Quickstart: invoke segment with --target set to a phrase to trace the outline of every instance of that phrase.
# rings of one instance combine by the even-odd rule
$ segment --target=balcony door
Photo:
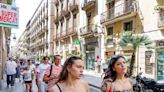
[[[114,7],[115,3],[116,2],[112,1],[111,2],[107,4],[108,12],[108,18],[111,19],[114,17]]]

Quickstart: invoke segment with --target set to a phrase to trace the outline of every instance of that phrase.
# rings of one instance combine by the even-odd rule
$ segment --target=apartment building
[[[155,49],[151,51],[149,50],[143,50],[143,48],[142,47],[139,51],[140,54],[139,59],[139,64],[144,66],[140,66],[142,71],[146,70],[145,71],[145,74],[149,75],[147,76],[153,75],[151,76],[159,81],[163,81],[164,79],[164,70],[163,49],[164,43],[163,39],[164,39],[163,33],[164,13],[163,11],[164,9],[160,7],[163,7],[164,5],[164,1],[162,0],[153,0],[150,2],[143,2],[145,3],[145,5],[141,4],[143,1],[141,0],[140,1],[140,3],[141,10],[143,14],[144,18],[144,20],[142,24],[144,25],[144,34],[145,34],[149,35],[150,39],[152,39],[153,40]],[[148,9],[145,8],[148,7],[152,7]],[[144,58],[145,60],[142,59]],[[141,62],[144,61],[146,62]],[[142,54],[143,53],[145,54]]]
[[[79,12],[80,10],[79,3],[80,5],[80,0],[55,0],[54,2],[55,6],[54,9],[55,7],[54,15],[55,13],[54,23],[55,27],[54,36],[55,34],[54,41],[54,54],[58,54],[62,55],[65,60],[70,54],[78,54],[76,53],[80,52],[80,44],[76,44],[76,40],[77,42],[79,39],[78,30],[80,23],[80,16]]]
[[[53,0],[41,0],[40,5],[39,3],[38,7],[34,13],[30,20],[30,22],[29,26],[30,26],[28,30],[30,31],[30,45],[29,49],[33,56],[35,56],[32,58],[35,58],[35,61],[39,61],[43,58],[40,57],[47,55],[52,55],[53,53],[53,37],[54,27],[53,23],[54,17],[53,17],[54,15],[53,10],[54,12],[53,7]]]
[[[102,25],[101,27],[100,20],[100,14],[102,13],[103,9],[102,10],[103,1],[97,0],[81,0],[80,5],[81,3],[80,12],[80,26],[79,31],[82,43],[82,50],[85,55],[86,66],[86,70],[96,70],[96,72],[102,72],[100,70],[101,63],[105,62],[104,57],[104,29]]]
[[[132,49],[131,45],[125,48],[120,48],[118,44],[117,43],[121,35],[124,31],[131,31],[135,34],[139,34],[148,35],[153,42],[155,49],[150,50],[145,47],[140,47],[138,51],[137,52],[136,65],[137,69],[139,72],[143,72],[144,75],[150,77],[157,79],[159,81],[163,80],[164,76],[163,69],[163,58],[163,11],[160,7],[160,9],[155,9],[157,6],[163,6],[164,2],[163,0],[152,0],[148,1],[142,0],[104,0],[105,3],[103,8],[104,12],[101,14],[101,18],[100,20],[101,24],[105,27],[104,41],[105,47],[105,57],[107,58],[113,55],[118,53],[122,53],[124,55],[128,58],[130,58],[132,50]]]

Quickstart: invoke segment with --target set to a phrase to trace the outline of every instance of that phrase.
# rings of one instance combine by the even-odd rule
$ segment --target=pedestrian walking
[[[29,66],[26,66],[24,69],[23,74],[22,72],[23,77],[26,87],[26,92],[32,92],[32,80],[31,71]]]
[[[40,76],[36,73],[38,72],[37,69],[39,65],[40,64],[36,64],[36,68],[35,75],[35,80],[37,88],[38,88],[38,92],[40,92],[40,85],[38,81],[39,77]]]
[[[17,65],[15,61],[12,60],[12,58],[8,58],[10,59],[6,62],[5,66],[5,70],[7,77],[7,87],[9,87],[9,84],[12,88],[14,86],[15,80],[16,69]]]
[[[27,61],[29,68],[30,71],[31,69],[31,75],[33,81],[34,77],[36,69],[35,65],[34,65],[30,59],[27,60]]]
[[[63,68],[59,77],[59,79],[57,83],[48,91],[50,92],[90,92],[90,89],[88,83],[82,79],[84,66],[84,63],[80,57],[73,56],[69,58],[65,61]]]
[[[40,64],[37,69],[37,81],[38,83],[36,84],[39,84],[39,89],[37,89],[41,92],[46,92],[46,87],[45,89],[46,85],[43,80],[44,74],[47,68],[50,67],[49,61],[49,57],[47,56],[46,56],[42,59],[44,60],[43,63]]]
[[[15,78],[18,78],[20,83],[21,81],[20,75],[21,67],[20,63],[17,59],[16,62],[17,65],[16,70],[16,74]]]
[[[59,77],[59,75],[62,69],[61,62],[61,56],[59,55],[55,55],[54,57],[53,64],[49,67],[47,69],[44,75],[43,81],[48,84],[47,88],[47,92],[48,92],[48,88],[49,90],[54,84],[55,86],[55,84],[57,81]]]
[[[127,67],[125,63],[126,63],[126,61],[124,57],[120,55],[116,55],[114,56],[110,59],[108,67],[105,73],[105,74],[102,84],[101,88],[101,92],[133,92],[132,83],[130,80],[129,78],[128,80],[127,71]]]

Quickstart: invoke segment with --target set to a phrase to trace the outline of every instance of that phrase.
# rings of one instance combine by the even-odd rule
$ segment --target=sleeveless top
[[[116,84],[119,84],[114,82],[110,79],[106,79],[104,80],[103,81],[101,87],[101,92],[106,92],[106,91],[111,89],[107,89],[107,86],[110,82],[111,84],[112,92],[133,92],[133,88],[132,87],[128,89],[124,90],[121,90],[115,89],[119,86],[117,85],[116,87]],[[128,79],[131,86],[132,86],[132,81],[131,83],[130,79]],[[110,91],[109,90],[109,92],[110,92]]]
[[[59,85],[58,86],[58,81],[56,84],[60,92],[62,92],[62,91]]]

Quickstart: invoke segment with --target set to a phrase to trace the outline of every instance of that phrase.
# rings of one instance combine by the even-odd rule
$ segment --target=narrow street
[[[25,92],[25,85],[22,80],[20,83],[18,79],[15,80],[15,85],[16,86],[7,88],[6,80],[5,79],[3,80],[1,81],[2,87],[0,90],[0,92]],[[95,87],[98,86],[102,83],[101,82],[100,83],[101,79],[97,77],[86,75],[84,76],[84,80],[88,81],[90,85],[90,92],[100,92],[100,91],[99,87]],[[35,82],[33,79],[33,92],[37,92],[37,87]],[[5,76],[3,77],[5,78]]]
[[[94,87],[90,86],[90,91],[93,92],[100,92],[100,89],[98,89]]]

